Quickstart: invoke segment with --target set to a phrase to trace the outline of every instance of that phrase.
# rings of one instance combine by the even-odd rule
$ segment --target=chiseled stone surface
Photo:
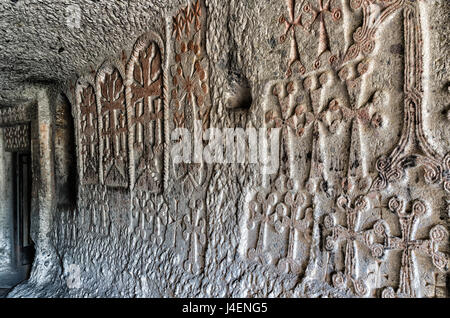
[[[1,2],[0,104],[15,104],[27,97],[19,87],[29,83],[48,84],[65,92],[72,107],[77,166],[67,170],[72,158],[62,145],[70,140],[70,125],[62,107],[52,106],[49,114],[40,109],[37,118],[44,141],[32,142],[32,150],[41,161],[40,181],[58,193],[77,193],[76,205],[58,202],[59,195],[39,194],[39,229],[51,235],[34,235],[39,250],[43,245],[45,251],[38,253],[30,281],[15,288],[8,296],[121,297],[448,297],[450,192],[449,65],[450,3],[445,0],[258,0],[124,1],[68,1],[55,3],[41,0]],[[213,128],[280,128],[279,168],[269,174],[261,174],[261,164],[246,160],[244,164],[176,164],[170,154],[173,143],[169,134],[177,128],[186,128],[192,133]],[[63,187],[72,169],[78,172],[77,192]],[[27,114],[11,114],[10,108],[0,108],[13,119]],[[56,165],[44,163],[54,150]],[[53,146],[48,138],[54,135],[62,142]],[[80,12],[80,25],[73,19],[72,12]],[[61,100],[49,98],[49,103],[61,104]],[[42,210],[50,211],[50,221]]]

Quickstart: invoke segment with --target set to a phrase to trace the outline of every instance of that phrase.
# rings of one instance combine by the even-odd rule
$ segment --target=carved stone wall
[[[77,79],[70,94],[75,122],[79,180],[76,208],[59,210],[52,226],[52,240],[60,255],[64,274],[41,290],[23,288],[11,295],[68,296],[150,297],[448,297],[449,250],[450,152],[448,121],[448,39],[439,38],[448,28],[437,17],[450,11],[447,1],[373,0],[327,0],[237,1],[193,0],[182,5],[175,1],[166,7],[159,28],[145,32],[94,69]],[[247,160],[243,163],[176,163],[170,152],[175,143],[170,134],[177,128],[187,128],[198,146],[208,146],[200,134],[211,128],[264,128],[273,135],[279,127],[279,166],[269,174],[262,174],[261,164]],[[244,93],[251,96],[250,107],[236,107]]]
[[[1,128],[3,129],[3,133],[5,145],[5,151],[11,152],[30,151],[30,133],[29,124],[23,124]]]

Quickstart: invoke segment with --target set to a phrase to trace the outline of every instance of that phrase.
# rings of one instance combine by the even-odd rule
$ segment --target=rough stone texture
[[[448,297],[448,225],[450,214],[450,158],[448,46],[450,3],[444,0],[403,0],[171,1],[115,1],[80,1],[81,29],[66,26],[66,7],[73,2],[27,1],[1,2],[0,103],[16,108],[34,101],[37,105],[31,119],[34,185],[33,236],[38,252],[30,280],[12,290],[10,297],[355,297]],[[271,175],[261,175],[259,164],[175,164],[170,154],[170,132],[177,128],[202,131],[211,128],[280,128],[280,168]],[[72,119],[66,111],[57,89],[65,92],[72,107]],[[75,128],[76,151],[71,151],[71,120]],[[78,183],[71,177],[76,156]],[[76,204],[69,203],[76,192]]]

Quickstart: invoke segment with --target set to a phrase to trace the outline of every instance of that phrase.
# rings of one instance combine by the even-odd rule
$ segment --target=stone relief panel
[[[273,265],[277,264],[275,253],[279,252],[283,241],[274,236],[283,214],[288,215],[279,203],[280,177],[287,180],[288,197],[303,195],[310,204],[311,241],[299,246],[310,247],[317,260],[306,261],[305,269],[315,266],[321,267],[319,277],[332,286],[360,297],[414,297],[425,294],[427,287],[420,283],[425,273],[437,273],[429,281],[448,271],[448,233],[439,216],[439,206],[426,204],[420,200],[413,203],[410,212],[394,218],[389,197],[404,192],[404,183],[389,187],[391,183],[398,182],[416,175],[424,180],[423,186],[442,183],[446,191],[448,154],[439,154],[428,141],[423,127],[422,104],[425,98],[423,86],[423,20],[420,15],[424,6],[406,1],[289,1],[285,2],[289,13],[278,18],[283,30],[279,44],[287,49],[289,58],[284,79],[270,80],[266,86],[263,111],[264,124],[269,130],[280,127],[280,167],[276,174],[267,177],[261,189],[247,193],[247,207],[241,233],[244,237],[240,252],[246,258]],[[404,63],[396,57],[389,61],[393,79],[381,75],[380,61],[375,54],[383,49],[375,40],[386,39],[391,51],[398,47],[395,41],[402,43]],[[428,238],[418,239],[409,233],[415,228],[413,209],[432,216]],[[404,30],[383,38],[383,27],[389,23],[402,26]],[[403,122],[391,120],[401,116],[400,112],[392,113],[392,106],[404,104]],[[400,141],[379,142],[398,128]],[[385,202],[384,209],[392,212],[387,218],[376,210],[381,208],[381,201]],[[404,73],[404,79],[399,78],[399,84],[392,84],[396,75],[394,69]],[[425,259],[416,262],[414,253],[431,258],[431,263]],[[392,259],[395,250],[402,253],[400,262]],[[389,230],[396,227],[399,236],[394,238]],[[316,44],[306,38],[317,35]],[[425,175],[418,172],[418,167],[424,167]],[[343,42],[335,41],[340,32]],[[401,264],[397,274],[392,269]],[[437,199],[442,195],[435,188]],[[307,248],[298,254],[307,255]],[[406,175],[407,168],[415,171]],[[319,237],[313,234],[320,228]]]
[[[78,140],[78,152],[80,169],[79,167],[80,179],[82,184],[99,184],[99,151],[98,116],[94,86],[90,82],[79,81],[76,90],[76,105]]]
[[[128,147],[128,128],[125,93],[124,76],[125,72],[119,63],[109,62],[105,62],[97,74],[96,85],[97,104],[99,117],[101,172],[102,183],[111,187],[128,187],[129,182]]]
[[[421,218],[426,217],[429,211],[424,201],[417,199],[407,205],[404,201],[396,197],[389,199],[388,205],[389,209],[395,214],[399,222],[401,235],[399,237],[393,236],[389,231],[385,231],[387,239],[385,246],[386,251],[400,251],[401,256],[398,289],[396,290],[392,287],[386,287],[382,292],[382,297],[391,297],[400,296],[417,297],[417,275],[419,263],[414,261],[415,253],[423,254],[430,258],[435,268],[444,273],[448,270],[448,256],[440,251],[441,245],[448,244],[448,230],[444,225],[440,224],[433,226],[429,232],[429,238],[425,239],[417,239],[416,234],[416,227],[420,226]]]
[[[198,0],[190,3],[176,12],[169,23],[168,47],[170,47],[169,62],[170,78],[169,82],[170,102],[169,126],[171,131],[177,128],[186,128],[199,145],[203,145],[202,133],[210,127],[210,121],[211,101],[209,83],[209,60],[206,54],[206,30],[207,12],[204,1]],[[176,196],[177,213],[183,214],[174,216],[180,221],[173,224],[179,224],[176,250],[184,261],[180,262],[184,269],[193,274],[200,274],[205,266],[204,253],[206,246],[206,229],[207,221],[206,200],[207,190],[212,172],[212,166],[205,163],[202,158],[193,158],[191,163],[182,162],[178,164],[170,163],[170,175],[174,182],[172,193],[182,193],[182,196]],[[195,145],[191,145],[191,152],[193,155]]]
[[[259,191],[249,203],[249,216],[245,226],[248,237],[244,255],[251,261],[256,261],[266,265],[273,265],[282,274],[291,273],[297,275],[303,274],[309,259],[309,250],[312,239],[313,209],[310,200],[310,196],[306,193],[297,191],[293,186],[292,180],[287,180],[285,176],[280,176],[271,192]]]
[[[165,104],[164,87],[165,76],[163,72],[164,60],[164,46],[157,35],[149,34],[141,37],[136,43],[127,66],[127,109],[130,129],[129,133],[131,177],[131,188],[158,193],[163,189],[164,162],[164,144],[165,140],[164,125]]]
[[[9,152],[13,152],[30,151],[31,144],[30,133],[30,128],[29,124],[21,124],[23,125],[18,125],[6,127],[2,128],[3,132],[5,147],[5,151]]]
[[[12,107],[5,107],[0,109],[0,126],[5,125],[11,125],[31,121],[31,113],[33,108],[31,104],[30,105],[24,104],[25,105],[20,105]]]
[[[193,135],[211,128],[211,115],[221,119],[223,114],[211,114],[214,99],[210,92],[210,67],[210,58],[205,50],[208,39],[208,14],[215,1],[197,0],[169,14],[164,42],[156,34],[148,33],[137,39],[128,61],[107,62],[101,67],[94,85],[87,81],[77,85],[78,143],[82,170],[77,216],[62,214],[57,236],[72,248],[82,238],[110,256],[122,252],[127,256],[113,261],[118,268],[128,266],[128,272],[116,279],[124,284],[147,270],[138,285],[149,286],[148,276],[159,275],[169,295],[187,294],[212,295],[213,286],[207,281],[220,265],[226,267],[225,274],[232,295],[335,296],[382,297],[447,297],[448,253],[448,189],[450,164],[449,151],[430,141],[426,125],[427,81],[424,37],[429,30],[424,22],[427,4],[417,1],[395,0],[292,0],[271,2],[273,18],[262,22],[279,42],[273,45],[285,54],[280,54],[280,77],[260,80],[255,91],[261,94],[262,104],[250,109],[248,118],[257,117],[270,134],[280,127],[279,167],[276,172],[262,178],[252,175],[235,177],[231,169],[221,175],[221,167],[200,162],[174,164],[168,153],[172,141],[169,135],[175,128],[185,128]],[[107,251],[111,240],[120,240],[120,247]],[[235,229],[222,220],[236,216]],[[237,187],[232,194],[227,193],[231,182]],[[211,187],[213,177],[219,179],[218,186]],[[94,249],[85,257],[97,257]],[[243,188],[234,180],[242,177]],[[236,112],[228,118],[238,118]]]
[[[403,13],[404,19],[405,46],[406,50],[405,55],[405,67],[404,90],[405,97],[404,104],[404,125],[401,137],[397,145],[390,154],[381,157],[377,162],[377,169],[379,176],[375,182],[374,187],[379,190],[387,187],[388,183],[399,181],[404,177],[406,171],[409,167],[422,166],[425,172],[424,176],[427,184],[442,183],[446,192],[450,192],[450,180],[448,175],[450,158],[450,152],[443,156],[437,153],[429,143],[423,129],[423,105],[424,101],[423,74],[424,65],[423,62],[423,47],[422,30],[420,12],[414,5],[406,6]]]
[[[130,223],[129,232],[137,239],[147,242],[151,242],[155,244],[161,245],[166,239],[167,228],[170,221],[168,210],[168,206],[163,197],[140,190],[136,190],[133,196],[132,207],[130,214]]]
[[[81,188],[80,189],[78,205],[79,210],[78,212],[79,221],[78,223],[81,230],[86,233],[101,237],[107,237],[110,233],[111,226],[110,203],[108,199],[107,188],[102,185],[89,185]]]

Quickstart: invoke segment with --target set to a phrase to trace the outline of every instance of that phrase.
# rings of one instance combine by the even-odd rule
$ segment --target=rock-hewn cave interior
[[[0,298],[93,298],[97,297],[116,298],[269,298],[447,298],[449,294],[450,146],[450,1],[446,0],[127,0],[64,0],[0,0]]]

